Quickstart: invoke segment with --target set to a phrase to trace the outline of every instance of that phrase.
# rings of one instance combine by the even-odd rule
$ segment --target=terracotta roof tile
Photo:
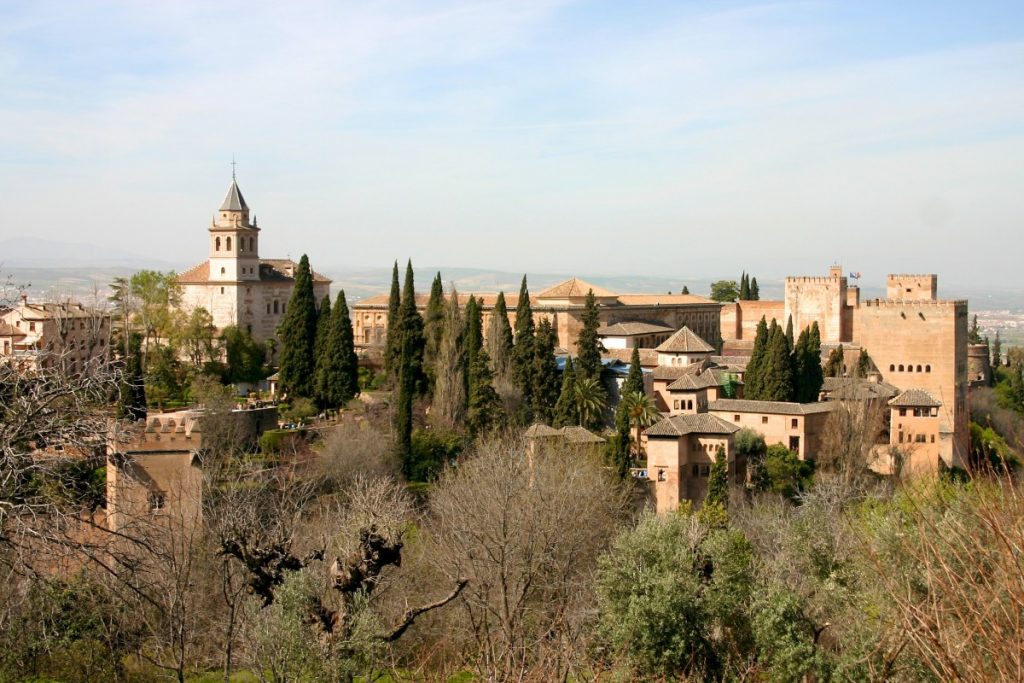
[[[674,329],[670,326],[660,323],[640,321],[628,321],[617,323],[598,329],[598,334],[602,336],[629,336],[669,332]]]
[[[739,431],[739,427],[716,416],[704,413],[699,414],[684,414],[665,418],[643,432],[649,436],[680,436],[693,433],[702,434],[732,434]]]
[[[792,402],[768,401],[760,401],[741,399],[720,399],[709,403],[708,410],[713,411],[744,413],[758,413],[796,415],[804,415],[830,412],[838,405],[833,402],[823,402],[804,404]]]
[[[553,298],[557,299],[566,298],[582,298],[588,295],[588,291],[592,291],[597,298],[615,297],[616,294],[606,289],[597,286],[575,277],[565,281],[548,288],[536,295],[538,299],[544,299]]]
[[[713,353],[715,349],[688,328],[684,326],[659,346],[655,350],[665,353]]]
[[[900,394],[888,402],[890,406],[932,407],[938,407],[942,405],[939,401],[926,391],[919,389],[910,389]]]

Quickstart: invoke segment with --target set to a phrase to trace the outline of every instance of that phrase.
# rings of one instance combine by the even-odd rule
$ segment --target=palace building
[[[266,259],[259,256],[260,229],[254,215],[250,222],[250,210],[234,178],[226,196],[208,229],[208,259],[181,274],[177,280],[182,288],[182,306],[188,309],[203,307],[213,316],[214,325],[219,329],[233,325],[245,328],[259,341],[274,338],[285,313],[291,295],[298,264],[290,259]],[[318,302],[328,295],[331,279],[313,272],[314,294]]]

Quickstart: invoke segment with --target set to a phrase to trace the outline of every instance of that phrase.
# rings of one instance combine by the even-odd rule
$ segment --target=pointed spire
[[[248,211],[249,209],[241,193],[236,181],[233,179],[219,211]]]

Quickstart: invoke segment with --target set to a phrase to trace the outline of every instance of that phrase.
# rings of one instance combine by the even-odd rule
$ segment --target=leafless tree
[[[528,460],[526,443],[519,437],[494,438],[478,445],[474,453],[443,477],[432,496],[430,509],[431,563],[448,580],[469,579],[459,610],[445,614],[443,628],[465,648],[464,655],[483,679],[495,681],[523,680],[539,676],[552,680],[564,679],[577,665],[587,622],[592,615],[591,573],[598,553],[605,547],[627,508],[628,492],[609,471],[587,456],[559,449],[541,449]]]
[[[885,407],[868,401],[841,401],[829,415],[821,439],[820,453],[817,459],[819,478],[835,477],[846,486],[856,486],[868,475],[873,449],[878,445],[885,426],[884,419]]]

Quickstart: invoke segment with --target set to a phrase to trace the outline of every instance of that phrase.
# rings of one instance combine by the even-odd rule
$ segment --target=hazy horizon
[[[525,0],[521,2],[355,3],[93,3],[17,2],[0,6],[0,187],[0,242],[35,237],[86,244],[184,266],[206,258],[206,229],[227,188],[235,156],[240,187],[262,228],[262,257],[310,255],[316,266],[336,272],[386,266],[394,260],[487,270],[690,278],[738,277],[744,269],[767,281],[791,274],[823,274],[832,261],[863,274],[864,285],[881,287],[888,272],[937,272],[942,286],[1011,287],[1017,280],[1024,160],[1024,11],[1019,3],[746,2],[644,3]]]

